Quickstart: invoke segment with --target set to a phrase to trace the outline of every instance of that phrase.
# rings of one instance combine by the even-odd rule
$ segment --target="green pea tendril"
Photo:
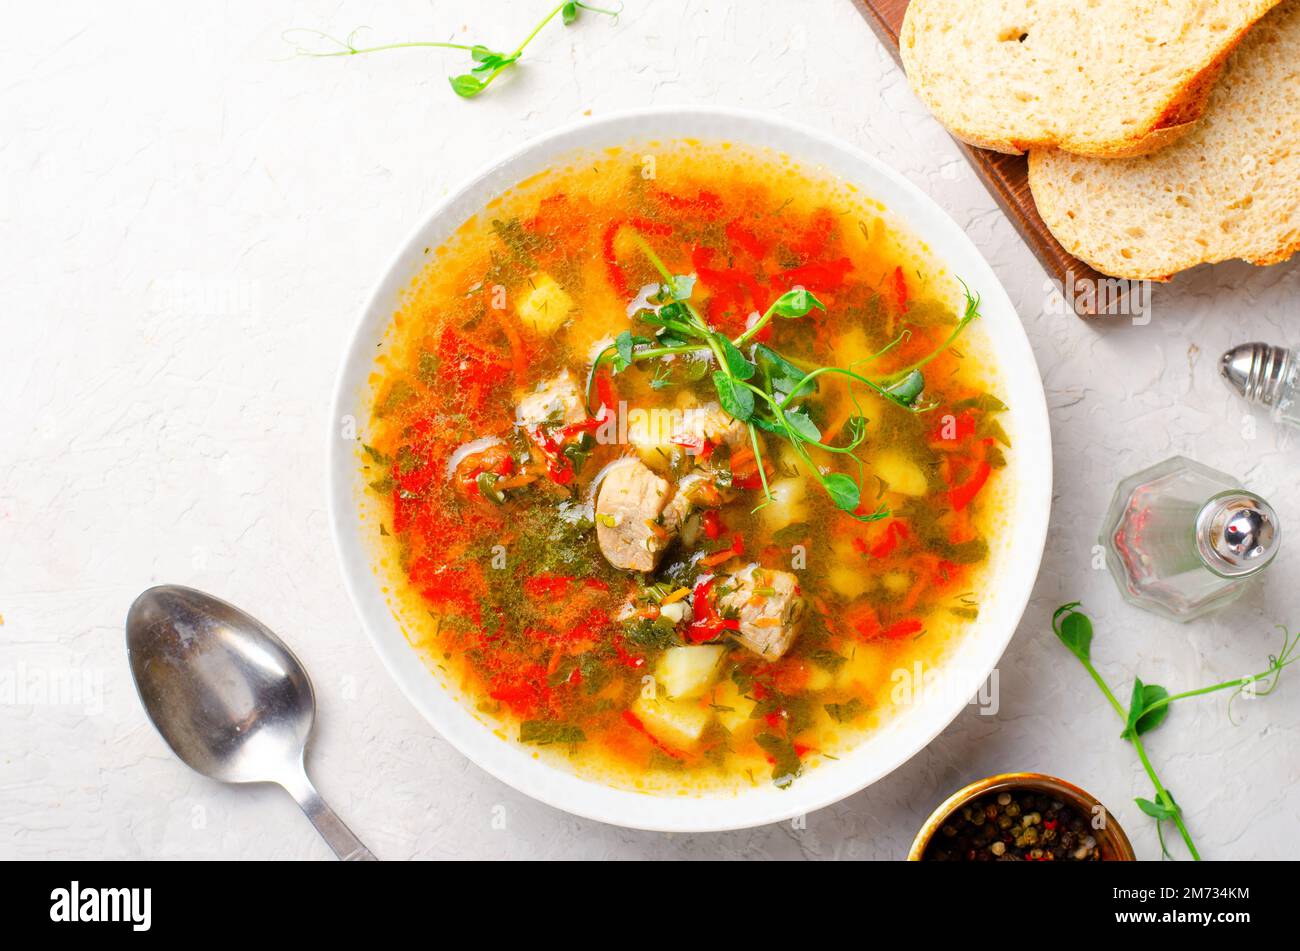
[[[979,313],[979,298],[964,285],[965,309],[944,344],[923,358],[881,379],[871,379],[850,367],[802,365],[753,339],[774,319],[798,319],[827,307],[811,292],[799,286],[779,296],[752,326],[733,339],[711,328],[691,301],[696,279],[692,276],[674,275],[643,236],[632,231],[632,239],[663,279],[658,293],[638,315],[642,321],[659,327],[655,339],[625,331],[597,355],[588,372],[586,392],[587,408],[592,411],[592,391],[597,374],[607,362],[615,375],[640,362],[687,354],[711,356],[716,363],[711,379],[722,409],[748,428],[763,491],[764,505],[772,501],[757,431],[761,430],[786,440],[838,509],[863,522],[877,521],[890,515],[883,504],[870,512],[861,512],[865,464],[855,451],[866,441],[868,421],[852,384],[863,385],[892,405],[912,413],[928,412],[939,404],[921,401],[925,391],[924,367],[950,347]],[[842,429],[840,445],[828,441],[799,402],[815,392],[818,379],[825,376],[846,379],[855,411]],[[847,457],[857,475],[823,471],[811,458],[810,448]],[[908,339],[908,330],[870,359],[877,358]]]
[[[1128,706],[1123,705],[1093,664],[1091,657],[1093,626],[1090,618],[1080,610],[1081,602],[1072,602],[1061,606],[1054,614],[1052,624],[1055,634],[1084,667],[1124,724],[1121,737],[1131,743],[1154,789],[1154,799],[1136,798],[1135,803],[1142,812],[1154,819],[1163,858],[1171,858],[1164,837],[1164,822],[1173,822],[1192,859],[1199,861],[1200,856],[1184,820],[1183,811],[1152,765],[1141,737],[1160,726],[1166,719],[1173,703],[1226,690],[1233,690],[1229,702],[1229,717],[1231,721],[1232,702],[1241,695],[1266,696],[1276,688],[1283,669],[1297,660],[1296,651],[1300,643],[1300,633],[1293,638],[1284,627],[1282,650],[1276,655],[1270,655],[1267,668],[1259,673],[1173,694],[1162,686],[1146,683],[1135,677]]]
[[[315,58],[327,58],[360,55],[398,49],[419,48],[435,48],[456,50],[469,53],[473,64],[469,71],[449,78],[452,90],[464,99],[478,96],[502,73],[517,63],[525,49],[545,26],[558,15],[565,26],[574,24],[583,10],[616,18],[623,8],[608,9],[574,0],[568,0],[555,6],[511,52],[501,51],[482,44],[466,44],[438,41],[409,41],[362,47],[358,45],[357,38],[368,27],[359,27],[341,39],[318,30],[299,28],[287,30],[282,34],[285,41],[293,46],[297,55]],[[321,40],[329,46],[321,49]]]

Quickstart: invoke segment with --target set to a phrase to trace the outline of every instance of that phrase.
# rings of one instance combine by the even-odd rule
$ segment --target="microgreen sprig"
[[[358,28],[342,40],[321,31],[303,28],[286,30],[283,35],[285,41],[293,44],[297,55],[320,58],[360,55],[396,49],[415,48],[439,48],[469,52],[473,65],[469,72],[448,78],[452,91],[464,98],[472,98],[483,92],[499,75],[518,61],[526,48],[542,29],[558,15],[565,26],[575,23],[582,10],[617,17],[622,8],[611,10],[575,0],[567,0],[556,6],[540,21],[516,48],[509,52],[500,51],[481,44],[464,44],[436,41],[411,41],[359,47],[355,40],[364,27]],[[294,34],[302,34],[335,45],[334,49],[312,49],[290,38]]]
[[[877,521],[890,513],[883,505],[869,513],[860,512],[866,464],[855,454],[867,437],[867,420],[851,384],[863,385],[890,403],[911,412],[925,412],[938,404],[921,404],[925,383],[922,368],[949,347],[979,313],[979,298],[964,287],[967,307],[947,340],[935,352],[877,382],[849,367],[823,366],[805,368],[754,339],[774,318],[797,319],[827,307],[811,292],[799,286],[782,294],[749,328],[733,339],[711,328],[691,301],[696,278],[672,273],[643,236],[632,231],[632,239],[663,279],[658,292],[638,314],[643,321],[659,328],[654,340],[624,331],[594,359],[587,378],[587,409],[591,411],[592,388],[598,372],[607,361],[615,374],[637,362],[684,354],[710,354],[718,366],[711,376],[722,409],[748,428],[765,501],[772,501],[757,430],[784,438],[840,510],[861,521]],[[827,442],[807,411],[797,403],[815,392],[818,378],[833,375],[848,380],[855,411],[845,425],[843,446]],[[857,469],[857,478],[838,472],[824,473],[811,457],[810,448],[848,457]],[[875,356],[883,354],[907,338],[900,337]]]
[[[1185,824],[1182,811],[1171,792],[1161,781],[1150,761],[1141,738],[1164,722],[1174,702],[1225,690],[1233,690],[1232,699],[1248,690],[1255,696],[1265,696],[1276,687],[1283,669],[1300,658],[1296,656],[1300,635],[1293,637],[1283,628],[1283,645],[1280,654],[1270,656],[1267,669],[1260,673],[1174,694],[1162,686],[1146,683],[1135,677],[1128,707],[1122,705],[1090,659],[1093,628],[1090,618],[1080,610],[1080,602],[1073,602],[1060,606],[1053,616],[1053,630],[1061,641],[1082,664],[1125,725],[1121,737],[1132,744],[1154,789],[1154,800],[1136,797],[1135,802],[1141,811],[1155,820],[1163,857],[1170,857],[1164,841],[1163,822],[1173,822],[1193,859],[1200,861],[1200,855]]]

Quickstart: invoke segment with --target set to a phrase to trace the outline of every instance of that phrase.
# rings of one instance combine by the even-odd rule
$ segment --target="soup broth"
[[[690,142],[584,156],[511,189],[437,248],[401,303],[376,362],[368,433],[360,448],[380,569],[408,637],[473,710],[508,738],[602,781],[649,791],[684,792],[772,783],[781,787],[846,750],[916,696],[915,673],[933,667],[977,615],[1010,446],[992,367],[982,358],[975,301],[903,234],[890,228],[887,211],[840,182],[819,177],[782,157],[726,145]]]

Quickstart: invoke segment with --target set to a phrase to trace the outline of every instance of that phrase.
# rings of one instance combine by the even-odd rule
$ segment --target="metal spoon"
[[[309,677],[297,658],[269,628],[230,604],[194,589],[166,584],[146,590],[131,605],[126,624],[126,642],[132,674],[147,716],[178,757],[194,770],[226,783],[274,782],[292,795],[331,848],[343,861],[376,859],[326,804],[307,777],[303,758],[315,717],[315,696]]]

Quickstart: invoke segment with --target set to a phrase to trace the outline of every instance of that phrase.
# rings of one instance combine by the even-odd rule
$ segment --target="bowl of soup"
[[[405,693],[439,733],[490,774],[539,800],[588,818],[647,830],[704,831],[766,824],[821,808],[869,785],[917,753],[981,692],[1023,614],[1041,560],[1051,500],[1050,437],[1041,380],[1019,319],[992,271],[958,226],[918,189],[870,157],[828,136],[755,114],[674,109],[587,121],[528,144],[456,191],[405,242],[368,301],[340,372],[330,436],[331,520],[348,590],[375,648]]]

